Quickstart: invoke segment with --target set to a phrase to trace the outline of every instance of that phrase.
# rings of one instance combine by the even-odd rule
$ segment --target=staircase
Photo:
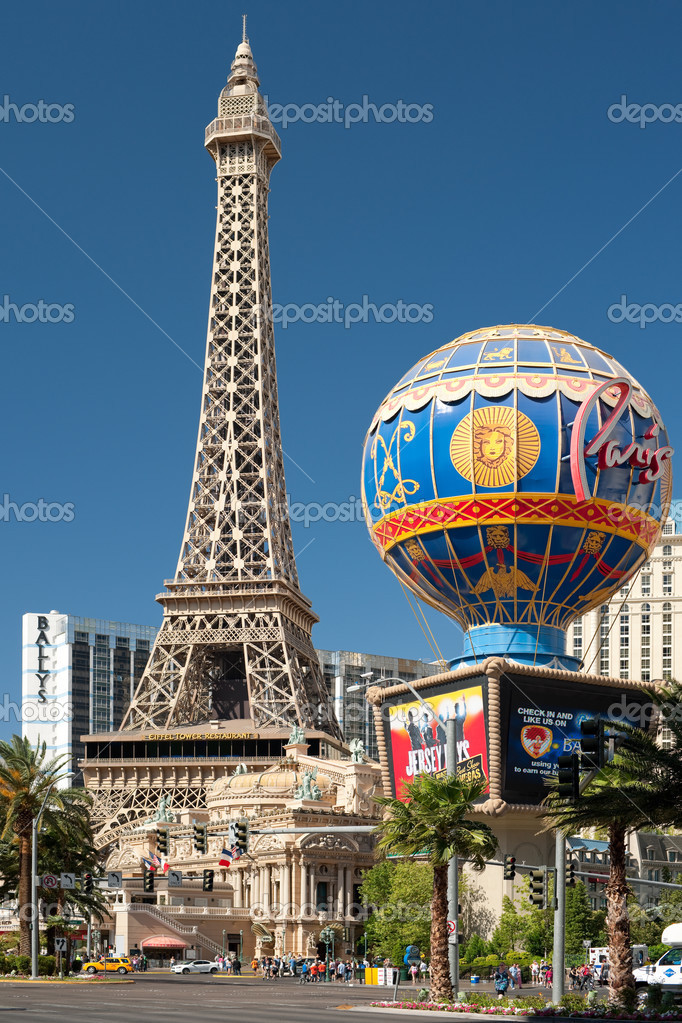
[[[155,905],[140,903],[134,903],[116,907],[116,912],[131,912],[138,913],[143,912],[161,920],[165,926],[182,937],[189,937],[199,940],[204,947],[209,949],[215,954],[222,954],[222,946],[207,936],[195,926],[184,926],[174,921],[171,915],[166,913],[159,907]]]

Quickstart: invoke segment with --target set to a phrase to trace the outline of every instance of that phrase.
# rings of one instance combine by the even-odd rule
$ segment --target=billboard
[[[419,774],[445,775],[450,768],[447,762],[445,721],[453,717],[456,724],[457,776],[464,781],[487,781],[488,774],[486,730],[487,708],[487,678],[471,679],[463,688],[453,688],[451,683],[434,688],[419,688],[428,710],[415,698],[396,697],[387,700],[382,709],[384,716],[384,726],[393,793],[401,799],[404,783],[413,781]]]
[[[502,798],[511,803],[538,804],[548,793],[546,782],[555,778],[558,772],[557,759],[560,755],[580,752],[580,721],[597,716],[613,721],[614,726],[622,722],[638,725],[643,719],[637,709],[651,700],[643,691],[596,685],[583,685],[555,680],[543,680],[509,673],[502,679],[501,730],[503,745],[503,783]]]

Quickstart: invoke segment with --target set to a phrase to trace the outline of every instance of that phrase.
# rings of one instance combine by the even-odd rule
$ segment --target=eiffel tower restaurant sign
[[[672,448],[660,413],[650,395],[613,357],[574,335],[554,328],[514,324],[472,331],[419,360],[397,383],[375,413],[365,440],[362,469],[363,506],[370,536],[385,564],[420,598],[456,621],[465,630],[463,655],[452,659],[451,667],[478,665],[489,655],[503,656],[516,663],[574,669],[579,663],[566,653],[565,630],[572,620],[610,599],[645,562],[659,537],[672,495]]]

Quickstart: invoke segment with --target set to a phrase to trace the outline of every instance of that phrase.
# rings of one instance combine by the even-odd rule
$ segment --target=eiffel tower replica
[[[144,673],[117,735],[107,734],[108,743],[152,735],[194,734],[202,725],[217,732],[229,721],[231,734],[288,733],[293,728],[339,742],[341,736],[311,640],[311,629],[318,619],[299,587],[288,512],[279,419],[268,242],[268,197],[270,172],[280,157],[280,140],[268,117],[244,23],[244,33],[218,104],[218,115],[206,128],[205,145],[216,163],[218,188],[217,220],[203,386],[196,456],[184,536],[175,576],[157,598],[164,608],[163,622]],[[86,785],[100,791],[98,818],[113,820],[120,805],[143,812],[154,805],[143,799],[116,801],[116,778],[103,776],[104,764],[86,738]],[[197,791],[184,804],[194,808],[202,798]],[[184,802],[177,791],[172,805]]]

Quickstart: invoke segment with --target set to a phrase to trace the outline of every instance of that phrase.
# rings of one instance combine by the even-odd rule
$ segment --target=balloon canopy
[[[363,504],[368,528],[380,555],[400,580],[421,599],[455,619],[465,630],[464,662],[495,653],[521,661],[575,668],[576,662],[565,654],[565,630],[574,618],[609,600],[646,560],[658,539],[672,494],[671,448],[660,414],[650,397],[614,358],[565,331],[532,325],[507,325],[472,331],[420,360],[389,393],[375,415],[365,441],[363,456]]]

